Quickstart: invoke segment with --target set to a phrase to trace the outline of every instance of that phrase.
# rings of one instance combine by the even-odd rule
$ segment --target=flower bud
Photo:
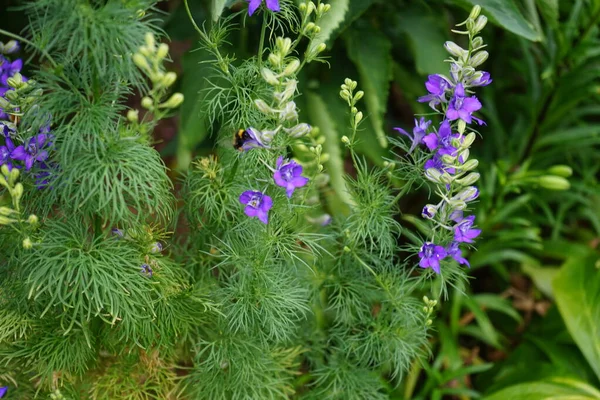
[[[139,118],[139,111],[137,110],[130,109],[127,113],[127,120],[133,123],[138,122]]]
[[[296,106],[295,102],[291,101],[290,102],[286,104],[285,108],[281,111],[280,116],[280,121],[294,121],[298,119],[298,114],[296,110]]]
[[[320,216],[315,218],[314,218],[307,216],[306,217],[306,218],[310,223],[322,226],[326,226],[330,224],[332,221],[332,216],[328,214],[324,214]]]
[[[140,53],[135,53],[132,58],[135,65],[142,69],[147,70],[145,71],[150,71],[150,66],[146,58]]]
[[[281,57],[278,54],[272,53],[268,56],[268,60],[272,66],[276,67],[280,65],[281,61]]]
[[[290,38],[277,37],[276,41],[276,45],[279,50],[281,56],[284,57],[288,54],[291,48],[292,43]]]
[[[566,165],[555,165],[548,169],[547,171],[549,174],[554,175],[565,178],[572,176],[573,172],[572,168]]]
[[[17,212],[16,211],[10,208],[3,206],[1,206],[0,209],[0,216],[8,216],[12,215]]]
[[[462,143],[462,147],[467,148],[469,148],[472,144],[474,141],[476,137],[476,135],[474,132],[470,132],[464,137]]]
[[[161,84],[165,87],[169,87],[174,84],[177,78],[177,74],[174,72],[167,72],[163,78]]]
[[[331,7],[331,5],[329,4],[325,4],[324,7],[323,12],[326,13],[330,11]]]
[[[146,109],[148,109],[152,108],[154,103],[152,99],[151,98],[146,96],[147,97],[142,98],[141,103],[142,107]]]
[[[316,6],[312,1],[308,1],[310,2],[307,2],[307,14],[305,15],[309,16],[312,12],[316,10]]]
[[[451,184],[455,179],[455,177],[454,177],[447,172],[442,173],[442,174],[440,179],[442,183],[449,184]]]
[[[460,163],[464,163],[469,158],[470,154],[470,153],[469,149],[465,149],[458,154],[458,159]]]
[[[484,43],[482,38],[478,36],[472,39],[472,45],[473,49],[478,49],[479,47],[483,46]]]
[[[7,164],[3,164],[0,168],[0,170],[4,176],[8,177],[11,171],[8,166]],[[13,168],[17,170],[19,169]]]
[[[37,216],[34,214],[30,214],[27,220],[28,223],[32,225],[36,225],[37,224],[39,220]]]
[[[147,46],[143,45],[141,46],[140,46],[138,50],[140,54],[146,57],[148,57],[152,55],[152,52]]]
[[[22,241],[22,245],[24,249],[30,249],[34,246],[33,245],[30,238],[28,237],[27,237]]]
[[[441,160],[444,164],[449,165],[455,164],[454,163],[457,157],[447,154],[445,154],[441,156]]]
[[[265,114],[270,114],[274,113],[274,110],[269,106],[267,104],[264,100],[260,99],[256,99],[254,102],[255,106],[262,112]]]
[[[432,204],[429,204],[425,205],[422,211],[422,217],[426,219],[433,219],[436,214],[438,210],[437,206]]]
[[[300,66],[300,61],[297,59],[293,59],[285,68],[283,72],[283,76],[289,76],[293,74],[297,71]]]
[[[474,169],[477,168],[477,167],[479,163],[477,159],[471,159],[464,163],[461,168],[462,171],[469,171]]]
[[[459,58],[468,53],[467,51],[463,49],[455,43],[451,41],[446,41],[444,45],[445,49],[452,55]]]
[[[475,22],[475,23],[471,31],[472,34],[476,34],[480,32],[486,26],[488,19],[484,15],[480,15]]]
[[[441,178],[442,174],[438,169],[434,168],[430,168],[425,171],[425,177],[431,181],[435,182],[436,183],[441,183]]]
[[[354,118],[354,121],[355,125],[358,125],[361,121],[363,118],[363,113],[359,111],[360,112],[357,112]]]
[[[21,74],[17,72],[16,74],[11,77],[7,79],[7,83],[10,87],[19,89],[22,83],[23,83],[22,76]]]
[[[341,141],[345,144],[350,144],[350,140],[345,134],[343,137],[342,135]]]
[[[4,44],[2,51],[5,54],[10,54],[18,51],[19,50],[19,46],[18,42],[14,40],[11,40]]]
[[[294,138],[299,138],[304,136],[310,133],[311,129],[312,129],[310,125],[306,123],[301,123],[289,129],[285,129],[285,130],[289,135],[290,136]]]
[[[469,19],[475,19],[479,16],[481,11],[481,7],[479,5],[475,5],[472,9],[469,15]]]
[[[279,81],[276,76],[274,72],[267,68],[262,68],[261,71],[261,75],[265,81],[271,85],[279,85]]]
[[[161,60],[162,60],[168,56],[169,48],[169,46],[165,43],[161,43],[158,47],[156,54],[158,59]]]
[[[308,22],[310,23],[306,24],[304,31],[305,34],[309,34],[312,33],[313,30],[316,25],[312,22]]]
[[[17,168],[12,168],[7,176],[9,181],[10,185],[14,185],[18,178],[20,173],[20,170]]]
[[[4,97],[11,101],[13,101],[13,102],[18,100],[18,96],[17,92],[13,90],[6,91]],[[8,82],[10,85],[10,82],[12,78],[8,78]]]
[[[350,97],[350,92],[348,90],[344,89],[342,90],[341,90],[339,94],[342,99],[348,101],[349,101]]]
[[[184,95],[180,93],[174,93],[167,101],[160,105],[158,106],[161,108],[169,108],[173,109],[178,107],[183,103],[184,99]]]
[[[486,51],[480,51],[470,58],[469,62],[470,66],[475,67],[476,67],[482,64],[486,61],[490,54]]]
[[[479,191],[477,187],[473,186],[470,186],[465,188],[461,191],[452,197],[452,199],[457,200],[468,202],[476,199],[479,195]]]
[[[547,189],[554,190],[566,190],[570,188],[570,184],[568,180],[562,177],[554,175],[546,175],[538,178],[538,183],[543,187]]]
[[[457,126],[457,131],[462,135],[465,131],[466,127],[466,123],[463,119],[459,119]]]
[[[354,102],[357,102],[364,97],[364,91],[361,90],[357,92],[354,97]]]
[[[317,57],[319,53],[323,52],[326,48],[326,47],[325,43],[319,43],[321,44],[311,46],[306,52],[305,55],[308,61],[312,60]]]
[[[24,191],[24,188],[22,184],[21,183],[17,183],[14,188],[12,194],[17,203],[20,199]]]
[[[145,35],[145,41],[146,45],[150,50],[154,51],[155,47],[155,41],[154,34],[151,32],[147,32]]]
[[[457,183],[463,186],[468,186],[472,185],[479,180],[481,174],[473,172],[462,178],[456,180]]]
[[[345,78],[344,83],[346,85],[352,90],[356,89],[357,85],[357,82],[352,80],[349,78]]]
[[[328,153],[323,153],[322,155],[321,153],[320,161],[323,163],[325,163],[329,161],[331,157],[330,156]]]

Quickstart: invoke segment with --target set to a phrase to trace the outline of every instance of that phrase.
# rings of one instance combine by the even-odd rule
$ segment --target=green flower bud
[[[162,60],[168,56],[169,48],[169,46],[165,43],[161,43],[158,47],[156,55],[159,60]]]
[[[483,29],[486,25],[488,20],[486,16],[480,15],[475,22],[474,26],[471,30],[472,34],[476,34],[481,31],[483,30]]]
[[[573,172],[572,168],[566,165],[555,165],[548,169],[547,171],[549,174],[554,175],[565,178],[572,176]]]
[[[310,125],[306,123],[301,123],[289,129],[284,128],[284,130],[288,133],[290,137],[299,138],[304,136],[310,133],[311,129],[312,129]]]
[[[546,175],[538,178],[539,185],[547,189],[554,190],[566,190],[570,188],[570,184],[568,180],[562,177],[554,175]]]
[[[425,177],[431,181],[435,182],[436,183],[441,183],[441,178],[442,174],[438,169],[432,168],[430,168],[425,171]]]
[[[451,165],[455,163],[456,157],[448,154],[445,154],[441,156],[441,159],[444,164],[449,164]]]
[[[304,31],[305,34],[311,34],[313,30],[316,25],[312,22],[308,22],[310,23],[306,24]]]
[[[21,84],[23,83],[21,74],[17,72],[16,74],[11,77],[7,79],[7,83],[10,87],[15,88],[20,88]]]
[[[267,68],[262,68],[261,71],[261,75],[265,81],[271,85],[279,85],[280,82],[274,72]]]
[[[309,16],[312,12],[316,10],[316,6],[312,1],[308,1],[310,2],[307,2],[307,10],[306,15]]]
[[[354,118],[354,121],[355,125],[358,125],[361,121],[363,118],[363,113],[359,111],[360,112],[357,112]]]
[[[480,174],[475,172],[471,172],[473,173],[470,173],[466,176],[462,178],[456,180],[457,183],[463,186],[468,186],[472,185],[479,180],[480,176]]]
[[[481,7],[479,5],[475,5],[472,9],[469,15],[469,19],[473,19],[474,20],[479,16],[481,11]]]
[[[30,238],[28,237],[27,237],[23,240],[22,245],[24,249],[30,249],[34,246],[33,245]]]
[[[458,158],[462,160],[463,162],[469,159],[470,153],[469,149],[465,149],[458,154]]]
[[[346,91],[348,90],[342,89],[339,94],[342,99],[348,101],[350,100],[350,92]]]
[[[0,168],[0,170],[4,176],[8,177],[9,176],[11,172],[7,164],[3,164]],[[17,167],[12,169],[18,171]]]
[[[127,120],[133,123],[138,122],[139,118],[139,111],[137,110],[130,109],[127,113]]]
[[[440,178],[441,182],[447,184],[451,184],[455,179],[453,176],[446,172],[443,172]]]
[[[293,74],[297,71],[300,66],[300,61],[297,59],[293,59],[285,68],[283,72],[283,76],[289,76]]]
[[[0,208],[0,216],[3,216],[7,217],[15,214],[16,212],[16,211],[8,207],[2,206]]]
[[[328,153],[325,153],[321,154],[320,162],[325,163],[329,161],[330,159],[330,155]]]
[[[272,66],[277,67],[280,65],[281,61],[282,61],[280,56],[274,53],[271,53],[268,58],[268,60]]]
[[[357,85],[357,82],[352,80],[349,78],[345,78],[344,83],[346,85],[352,90],[356,89]]]
[[[474,159],[471,159],[464,163],[461,168],[462,171],[469,171],[474,169],[477,168],[478,164],[479,164],[478,160]]]
[[[173,109],[178,107],[183,103],[184,99],[184,95],[180,93],[174,93],[168,100],[159,106],[159,107],[164,108],[168,108]]]
[[[463,134],[465,132],[466,126],[466,122],[464,120],[460,119],[459,119],[457,127],[458,132],[461,134]]]
[[[32,225],[36,225],[38,222],[39,221],[37,216],[34,214],[30,214],[27,220],[28,223]]]
[[[323,13],[326,13],[330,11],[331,7],[331,5],[329,4],[325,4],[324,6]]]
[[[10,54],[18,50],[18,45],[17,41],[13,40],[9,40],[3,47],[2,52],[6,54]]]
[[[307,10],[307,5],[305,3],[301,3],[299,6],[299,10],[302,14],[303,13]]]
[[[145,42],[147,47],[152,51],[154,51],[155,47],[155,41],[154,34],[151,32],[147,32],[145,35]]]
[[[7,100],[2,97],[0,97],[0,108],[6,109],[11,108],[10,105],[10,104]]]
[[[290,38],[277,37],[276,41],[276,45],[279,50],[281,56],[284,57],[288,54],[291,48],[292,43]]]
[[[460,58],[469,53],[467,51],[463,49],[455,43],[451,41],[446,41],[444,45],[445,49],[452,55],[456,57]]]
[[[150,71],[150,66],[146,58],[140,53],[135,53],[132,58],[135,65],[137,66],[141,69],[148,71]]]
[[[482,64],[486,61],[490,54],[486,51],[480,51],[470,58],[469,62],[470,66],[475,67],[476,67]]]
[[[141,46],[140,46],[138,50],[140,54],[142,54],[144,57],[148,57],[152,55],[152,52],[147,46],[143,45]]]
[[[354,98],[354,102],[357,102],[364,97],[364,91],[360,90],[362,91],[358,91],[355,95]]]
[[[352,251],[351,250],[348,246],[344,246],[343,250],[348,253]]]
[[[17,92],[13,90],[6,91],[4,97],[11,101],[16,101],[18,100],[18,96]],[[11,81],[9,80],[13,78],[8,78],[8,81]]]
[[[462,143],[462,147],[467,148],[469,148],[472,144],[474,141],[476,137],[476,134],[473,132],[469,132],[464,138]]]
[[[357,114],[358,113],[358,109],[356,107],[352,107],[351,109],[351,113],[353,114]]]
[[[474,49],[478,49],[479,47],[483,46],[483,39],[480,37],[474,37],[472,41],[472,46]]]
[[[341,141],[345,144],[350,144],[350,140],[345,134],[343,137],[342,135]]]
[[[145,96],[147,97],[142,98],[141,103],[142,107],[146,109],[150,109],[152,108],[154,104],[153,100],[149,97]]]
[[[261,99],[256,99],[254,102],[255,106],[262,112],[265,114],[270,114],[274,113],[274,110],[269,106],[268,106],[266,102]]]
[[[165,87],[169,87],[174,84],[177,78],[177,74],[174,72],[167,72],[164,76],[162,80],[162,85]]]
[[[19,203],[20,198],[21,198],[24,191],[24,188],[22,184],[21,183],[17,183],[14,187],[12,194],[14,199],[15,199],[17,204]]]

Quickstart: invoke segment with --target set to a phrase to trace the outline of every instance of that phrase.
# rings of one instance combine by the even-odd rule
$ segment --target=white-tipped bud
[[[39,221],[38,217],[34,214],[30,214],[27,220],[28,223],[32,225],[36,225]]]
[[[425,177],[431,181],[436,183],[440,183],[442,174],[438,169],[434,168],[430,168],[425,171]]]
[[[309,134],[312,128],[309,124],[305,123],[301,123],[289,129],[284,129],[289,135],[291,137],[295,138],[299,138]]]
[[[329,4],[325,4],[324,7],[323,12],[326,13],[330,11],[331,7],[331,5]]]
[[[17,203],[20,199],[21,198],[24,191],[24,188],[22,184],[21,183],[17,183],[14,187],[13,192],[13,196]]]
[[[473,68],[477,67],[485,62],[489,56],[489,53],[486,51],[480,51],[470,58],[469,62],[470,66],[475,67]]]
[[[161,43],[158,47],[156,54],[158,59],[161,60],[165,59],[168,55],[169,50],[169,46],[165,43]]]
[[[472,185],[478,181],[480,177],[480,173],[469,173],[468,175],[462,178],[456,180],[457,183],[463,186],[468,186]]]
[[[286,104],[285,108],[281,111],[280,116],[280,121],[295,121],[298,119],[298,115],[295,102],[291,101]]]
[[[146,45],[150,50],[154,51],[155,47],[155,41],[154,34],[151,32],[147,32],[145,35],[145,41]]]
[[[283,72],[283,76],[289,76],[293,74],[297,71],[300,66],[300,62],[299,60],[294,58],[293,60],[288,63]]]
[[[452,156],[448,154],[445,154],[441,156],[441,158],[442,162],[447,165],[453,165],[456,159],[456,156]]]
[[[474,186],[470,186],[465,188],[461,191],[452,197],[453,200],[457,200],[467,202],[474,200],[479,196],[479,190]]]
[[[7,79],[7,83],[10,87],[18,89],[19,88],[20,88],[23,83],[22,76],[21,74],[17,72],[11,77]]]
[[[154,103],[152,99],[151,98],[146,96],[147,97],[142,98],[141,103],[142,107],[146,109],[148,109],[152,108]]]
[[[470,153],[469,149],[465,149],[459,153],[457,159],[458,157],[459,162],[463,163],[469,159]]]
[[[441,182],[447,184],[451,184],[455,179],[455,177],[451,175],[447,172],[445,172],[441,175],[441,179],[440,177]]]
[[[341,141],[345,144],[350,144],[350,140],[345,134],[343,137],[342,135]]]
[[[140,53],[135,53],[132,58],[135,65],[137,66],[141,69],[148,71],[150,71],[150,66],[146,58]]]
[[[354,96],[354,102],[357,102],[364,97],[364,91],[360,90]]]
[[[308,1],[307,4],[307,10],[306,15],[308,16],[313,12],[316,10],[316,6],[312,1]]]
[[[258,110],[265,114],[272,114],[275,112],[274,111],[266,102],[261,99],[256,99],[254,102],[255,106],[259,109]]]
[[[164,76],[162,80],[162,85],[165,87],[169,87],[174,84],[177,78],[177,74],[174,72],[167,72]]]
[[[566,165],[555,165],[548,169],[547,171],[549,174],[559,176],[565,178],[572,176],[573,172],[572,168],[570,166]]]
[[[463,49],[455,43],[451,41],[446,41],[444,45],[445,49],[452,55],[456,57],[461,58],[467,54],[469,53],[467,51]]]
[[[316,25],[312,22],[310,22],[306,24],[304,31],[305,34],[311,34],[313,30]]]
[[[457,126],[457,131],[462,135],[465,131],[466,127],[466,123],[463,119],[459,119]]]
[[[285,89],[281,92],[274,92],[274,98],[281,104],[287,101],[291,98],[292,98],[295,93],[297,86],[297,81],[293,79],[290,79],[286,81],[285,85]]]
[[[276,41],[276,45],[279,50],[281,56],[284,57],[288,54],[291,48],[292,42],[290,38],[277,37]]]
[[[139,111],[137,110],[130,109],[127,113],[127,118],[130,122],[134,123],[138,122],[139,118]]]
[[[479,47],[483,46],[484,43],[482,38],[478,36],[472,39],[472,46],[474,49],[478,49]]]
[[[344,83],[350,90],[352,90],[356,89],[357,85],[357,82],[352,80],[349,78],[345,78]]]
[[[348,101],[350,100],[350,92],[347,90],[346,89],[342,89],[339,94],[342,99]]]
[[[10,54],[18,51],[19,50],[19,46],[17,41],[13,40],[9,40],[3,47],[3,53],[8,54]]]
[[[570,188],[570,184],[568,180],[562,177],[554,175],[546,175],[538,178],[538,183],[543,187],[547,189],[554,190],[566,190]]]
[[[22,241],[22,245],[24,249],[31,249],[33,246],[33,244],[30,238],[28,237],[27,237]]]
[[[476,34],[483,30],[489,20],[484,15],[480,15],[477,19],[471,31],[473,33],[471,34]]]
[[[169,108],[173,109],[178,107],[183,103],[184,99],[184,95],[181,93],[174,93],[168,100],[159,106],[159,107],[164,108]]]
[[[361,121],[363,118],[363,113],[359,111],[360,112],[357,112],[354,118],[354,121],[355,125],[358,125]]]
[[[471,146],[474,141],[476,137],[476,134],[473,132],[469,132],[464,138],[462,142],[462,147],[467,148],[468,148]]]
[[[308,60],[312,60],[315,58],[322,52],[326,49],[326,47],[325,43],[319,43],[321,44],[311,46],[306,52],[305,55]]]
[[[433,219],[436,214],[438,210],[437,206],[432,204],[429,204],[425,205],[422,211],[422,217],[426,219]]]
[[[323,226],[329,225],[331,223],[332,219],[331,215],[328,214],[324,214],[320,216],[315,218],[314,218],[307,216],[306,217],[307,221],[311,222],[310,223],[318,225]]]
[[[275,53],[271,53],[268,57],[268,60],[271,65],[275,67],[278,67],[280,64],[282,60],[280,56],[279,55]]]
[[[271,85],[279,85],[279,80],[274,72],[267,68],[262,68],[261,71],[261,75],[265,81]]]
[[[479,5],[475,5],[472,9],[469,15],[469,19],[473,19],[474,20],[479,16],[481,11],[481,7]]]
[[[479,163],[477,159],[472,159],[467,161],[462,165],[461,170],[464,171],[470,171],[476,168],[478,168],[477,167]]]
[[[138,50],[140,54],[141,54],[146,57],[149,57],[152,53],[152,51],[145,45],[141,45]]]

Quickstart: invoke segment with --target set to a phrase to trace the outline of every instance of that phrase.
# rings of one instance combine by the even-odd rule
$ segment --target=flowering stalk
[[[428,204],[423,208],[422,217],[432,222],[432,237],[422,244],[418,254],[420,268],[430,268],[439,275],[442,261],[452,259],[461,264],[469,266],[469,262],[464,258],[460,247],[463,243],[472,244],[482,231],[474,227],[475,216],[464,216],[470,203],[478,197],[479,191],[475,184],[479,178],[479,173],[475,172],[479,161],[470,157],[470,148],[476,137],[475,130],[468,125],[474,122],[480,125],[485,125],[484,121],[472,114],[482,108],[481,102],[472,94],[474,88],[486,86],[492,82],[489,73],[476,70],[488,57],[483,39],[478,35],[487,23],[487,18],[480,14],[481,10],[480,6],[475,6],[470,13],[469,18],[457,26],[467,26],[465,31],[452,30],[454,32],[468,37],[468,49],[464,49],[453,42],[446,42],[444,46],[451,56],[447,61],[450,63],[450,75],[430,75],[425,85],[429,93],[419,98],[418,102],[427,102],[434,111],[441,116],[442,121],[436,129],[432,121],[425,118],[416,119],[412,135],[400,128],[395,129],[412,140],[408,153],[414,151],[418,145],[424,145],[429,155],[423,165],[425,178],[435,184],[435,192],[441,200],[436,204]]]

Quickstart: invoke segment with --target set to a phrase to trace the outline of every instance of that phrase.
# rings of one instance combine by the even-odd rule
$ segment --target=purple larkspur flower
[[[276,166],[277,168],[274,173],[273,178],[275,182],[278,186],[286,188],[286,194],[288,198],[291,198],[295,189],[304,186],[308,183],[309,179],[300,175],[303,173],[303,167],[293,160],[284,164],[284,160],[281,155],[277,160]]]
[[[259,8],[263,1],[264,0],[246,0],[249,2],[248,15],[251,16],[253,15],[255,11]],[[276,12],[280,11],[280,9],[279,0],[265,0],[268,9],[274,12]]]
[[[429,94],[418,98],[418,102],[424,103],[428,102],[430,107],[434,109],[441,103],[446,101],[445,96],[446,89],[452,89],[452,83],[448,79],[441,75],[435,74],[433,75],[429,75],[427,80],[425,84],[426,89],[428,90]]]
[[[462,265],[462,264],[466,265],[470,268],[470,263],[462,256],[462,252],[459,247],[459,242],[452,242],[446,249],[447,255],[451,257],[460,264]]]
[[[431,168],[437,169],[441,172],[447,172],[450,174],[455,174],[456,170],[456,169],[452,167],[448,167],[442,160],[441,158],[441,154],[437,153],[425,162],[424,167],[425,171],[426,171]]]
[[[257,217],[262,223],[267,224],[268,222],[268,212],[272,207],[273,202],[271,197],[262,193],[258,191],[253,191],[249,190],[251,191],[246,191],[241,194],[239,200],[241,203],[246,205],[244,211],[247,216],[252,217]]]
[[[0,81],[3,85],[7,85],[7,79],[13,76],[17,73],[21,71],[23,64],[22,59],[17,59],[11,62],[8,60],[4,59],[0,68],[1,70]]]
[[[4,396],[7,392],[8,391],[8,387],[6,386],[4,387],[0,387],[0,398],[4,397]]]
[[[145,263],[140,266],[140,272],[144,275],[150,278],[151,277],[153,276],[153,271],[150,265]]]
[[[462,84],[457,84],[454,95],[450,101],[446,114],[446,118],[451,121],[461,119],[467,123],[471,123],[472,119],[472,113],[479,110],[482,106],[478,99],[474,96],[470,97],[465,96],[464,88]],[[479,121],[484,122],[478,119],[476,119]]]
[[[430,242],[425,242],[421,248],[418,254],[420,258],[419,265],[422,268],[429,268],[433,269],[436,273],[440,274],[440,261],[444,259],[447,255],[446,249],[443,247]]]
[[[35,161],[42,162],[48,158],[48,152],[42,148],[52,145],[50,141],[53,135],[39,134],[27,140],[26,144],[18,146],[11,151],[11,157],[13,160],[24,161],[26,170],[30,170]]]
[[[415,127],[413,128],[413,132],[412,136],[407,132],[403,129],[398,127],[394,128],[398,132],[408,137],[412,140],[411,146],[408,152],[409,154],[415,149],[418,144],[422,143],[424,137],[428,128],[432,121],[428,120],[421,116],[420,120],[415,119]]]
[[[473,239],[474,239],[481,234],[481,229],[474,229],[473,227],[475,216],[469,216],[461,220],[455,225],[454,232],[454,240],[458,242],[473,243]]]
[[[493,80],[491,78],[489,73],[484,71],[482,71],[482,75],[476,79],[471,82],[470,85],[476,87],[483,87],[488,85],[492,83]]]
[[[457,152],[457,148],[452,145],[452,139],[460,137],[457,135],[453,135],[451,129],[450,121],[446,119],[440,125],[438,132],[429,134],[424,137],[423,140],[429,150],[432,151],[438,149],[438,155],[450,155],[454,156]]]
[[[269,144],[271,137],[267,135],[265,135],[260,131],[252,127],[243,130],[242,137],[238,139],[240,140],[239,149],[243,151],[247,151],[254,148],[267,148]]]

